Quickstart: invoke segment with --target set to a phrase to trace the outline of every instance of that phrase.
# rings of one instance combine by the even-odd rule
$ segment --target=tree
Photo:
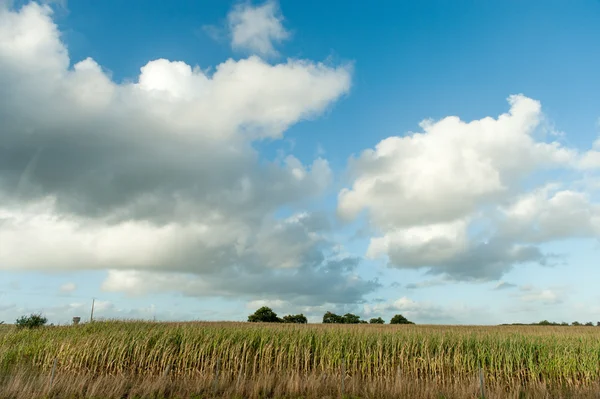
[[[263,306],[257,310],[254,314],[248,316],[248,322],[269,322],[273,323],[282,322],[282,319],[278,318],[276,313],[269,307]]]
[[[346,324],[359,324],[360,322],[360,317],[356,315],[349,313],[348,313],[343,316],[343,323]]]
[[[360,324],[368,324],[368,322],[364,320],[360,320]]]
[[[376,318],[371,318],[369,322],[371,324],[383,324],[385,323],[383,319],[380,317]]]
[[[290,323],[305,324],[307,323],[307,319],[303,314],[300,314],[296,315],[287,315],[283,317],[283,322],[286,323]]]
[[[600,327],[600,322],[599,320],[596,324],[596,326]]]
[[[590,322],[585,323],[585,326],[593,326],[593,324],[590,320]]]
[[[329,311],[328,311],[324,314],[323,319],[323,323],[328,324],[343,324],[344,320],[343,316],[340,316]]]
[[[28,316],[22,316],[16,320],[16,326],[19,328],[27,328],[31,329],[38,328],[44,326],[47,322],[47,318],[42,316],[41,314],[32,314]]]
[[[581,326],[581,323],[577,321],[575,321],[570,324],[573,326]]]
[[[397,315],[393,316],[390,322],[390,324],[414,324],[414,323],[408,320],[403,316],[400,314],[395,314]]]

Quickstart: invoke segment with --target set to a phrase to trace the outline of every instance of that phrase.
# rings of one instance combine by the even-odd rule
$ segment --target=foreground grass
[[[217,393],[221,397],[340,397],[343,383],[344,393],[360,397],[477,397],[479,390],[479,365],[483,368],[487,397],[596,397],[600,378],[600,327],[516,326],[485,327],[358,325],[261,325],[245,323],[187,323],[97,322],[76,327],[56,327],[30,331],[19,331],[5,326],[0,329],[0,370],[5,381],[0,386],[0,396],[19,398],[61,394],[73,397],[209,397]],[[52,392],[47,383],[55,358],[57,367]]]

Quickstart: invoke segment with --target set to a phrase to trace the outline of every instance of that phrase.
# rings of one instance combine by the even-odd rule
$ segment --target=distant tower
[[[80,317],[73,317],[73,325],[78,325],[81,319]]]

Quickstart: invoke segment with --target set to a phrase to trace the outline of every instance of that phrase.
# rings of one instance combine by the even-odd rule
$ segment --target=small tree
[[[371,318],[369,322],[371,324],[383,324],[385,323],[383,319],[380,317],[376,318]]]
[[[42,316],[41,314],[32,314],[28,316],[22,316],[16,320],[16,326],[19,328],[27,328],[31,329],[38,328],[44,326],[47,322],[47,318]]]
[[[596,324],[596,326],[600,327],[600,322],[599,320]]]
[[[397,315],[393,316],[390,322],[390,324],[414,324],[414,323],[408,320],[403,316],[400,314],[395,314]]]
[[[343,323],[346,324],[359,324],[360,322],[360,317],[356,315],[349,313],[348,313],[343,316]]]
[[[283,317],[283,322],[286,323],[290,323],[305,324],[307,323],[307,319],[303,314],[300,314],[296,315],[287,315]]]
[[[282,322],[281,318],[278,318],[276,313],[269,307],[263,306],[257,310],[254,314],[248,316],[248,322],[269,322],[273,323]]]
[[[593,324],[590,320],[590,322],[585,323],[585,326],[593,326]]]
[[[577,321],[575,321],[570,324],[573,326],[581,326],[581,323]]]
[[[323,323],[328,324],[343,324],[344,322],[344,317],[333,313],[329,311],[328,311],[324,314],[323,319]]]
[[[368,324],[368,322],[364,320],[360,320],[360,324]]]

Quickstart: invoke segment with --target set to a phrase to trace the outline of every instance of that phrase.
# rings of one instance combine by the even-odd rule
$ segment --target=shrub
[[[414,323],[408,320],[403,316],[400,314],[396,314],[398,315],[393,316],[390,322],[390,324],[414,324]]]
[[[376,318],[371,318],[369,322],[371,324],[383,324],[385,323],[383,319],[380,317]]]
[[[42,316],[41,314],[32,314],[28,316],[22,316],[18,319],[17,319],[15,324],[19,328],[30,328],[28,329],[38,328],[44,326],[47,322],[47,318]]]
[[[254,314],[248,316],[248,322],[282,322],[281,318],[278,318],[276,313],[269,307],[263,306],[257,310]]]
[[[329,324],[333,323],[342,324],[344,323],[344,317],[333,313],[328,311],[324,314],[323,319],[323,323]]]
[[[287,315],[283,317],[283,322],[286,323],[290,323],[305,324],[307,323],[307,319],[303,314],[300,314],[296,315]]]
[[[348,313],[343,316],[343,323],[346,324],[359,324],[360,322],[360,317],[356,315],[349,313]]]

